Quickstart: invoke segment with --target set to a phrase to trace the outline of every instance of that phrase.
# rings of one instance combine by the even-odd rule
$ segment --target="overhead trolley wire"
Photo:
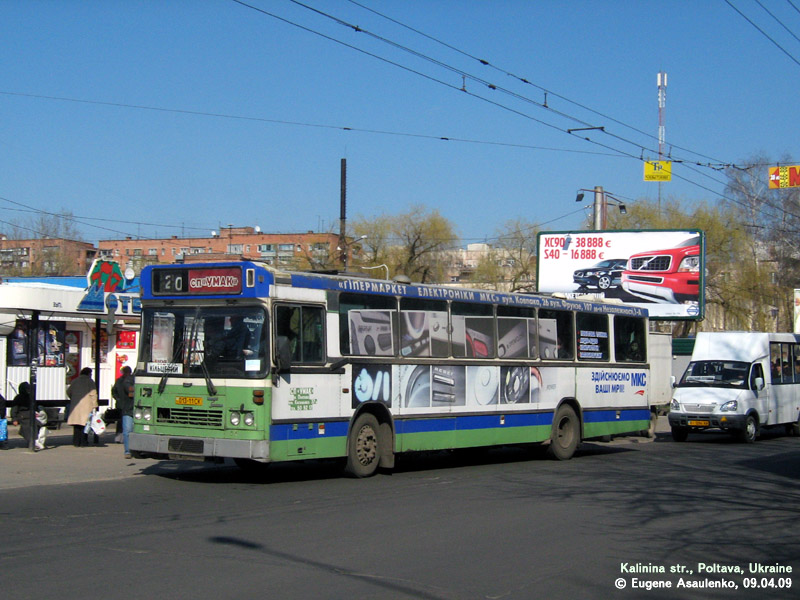
[[[541,108],[547,109],[558,115],[572,120],[583,125],[591,125],[586,122],[567,114],[553,109],[545,104],[530,99],[495,85],[479,77],[470,74],[465,71],[449,65],[415,50],[409,48],[344,20],[308,5],[298,0],[289,0],[290,2],[331,20],[358,33],[364,33],[395,48],[399,49],[456,73],[488,87],[489,89],[502,91],[516,98],[524,100]],[[504,70],[493,66],[489,61],[475,57],[439,40],[410,27],[396,20],[392,19],[353,0],[348,0],[353,4],[411,30],[475,60],[486,66],[489,66],[530,85],[529,81]],[[596,144],[630,158],[644,161],[643,151],[655,152],[655,150],[607,131],[601,127],[587,127],[591,129],[598,129],[604,133],[621,141],[633,145],[643,153],[638,157],[622,150],[586,137],[581,138],[591,143]],[[540,123],[552,128],[563,132],[564,130],[552,124],[543,122],[517,110],[475,94],[470,95]],[[735,203],[743,204],[735,198],[729,198],[710,188],[672,171],[675,177],[695,186],[710,192],[714,195]],[[674,157],[671,162],[678,162],[688,167],[693,164],[699,167],[707,167],[717,170],[729,167],[734,167],[735,165],[721,161],[716,165],[698,163]],[[606,117],[622,125],[655,139],[655,137],[645,133],[612,118]],[[432,79],[449,87],[463,91],[468,91],[441,81],[426,75],[427,78]],[[563,99],[592,112],[597,112],[563,97]],[[724,186],[725,182],[718,180],[707,174],[703,175]],[[232,0],[235,2],[255,9],[260,10],[240,0]],[[785,213],[792,215],[783,209],[776,207],[765,202],[769,206]],[[393,61],[377,56],[378,60],[383,60],[392,64],[398,64]],[[575,135],[576,130],[566,129],[567,134]],[[683,150],[699,156],[703,155],[692,150]],[[338,43],[352,48],[349,44],[334,39]],[[371,56],[377,57],[372,53],[357,49]],[[316,33],[328,39],[332,39],[327,35]],[[696,173],[701,174],[697,169],[690,169]],[[679,148],[675,144],[672,148]],[[540,86],[535,86],[543,90]],[[715,159],[705,156],[706,158]]]
[[[480,58],[426,33],[421,31],[360,3],[355,0],[347,0],[351,3],[361,8],[430,40],[479,63],[517,80],[522,83],[536,88],[545,94],[545,103],[535,103],[543,108],[553,110],[546,102],[547,96],[552,96],[631,130],[653,140],[659,140],[656,136],[576,101],[535,83],[526,78],[493,64],[488,60]],[[671,147],[702,157],[724,166],[728,166],[725,161],[670,143]],[[295,0],[289,0],[296,3]]]
[[[758,31],[771,42],[783,53],[796,64],[800,67],[800,61],[791,54],[782,46],[761,28],[728,0],[724,0],[727,5],[731,8],[750,24],[754,28]]]

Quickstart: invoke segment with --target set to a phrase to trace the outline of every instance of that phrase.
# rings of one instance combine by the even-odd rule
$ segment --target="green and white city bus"
[[[219,460],[230,457],[243,467],[279,461],[340,457],[346,459],[346,471],[357,477],[370,476],[379,467],[393,468],[396,453],[499,445],[543,443],[553,458],[570,459],[581,440],[647,430],[650,424],[647,310],[629,306],[345,276],[279,271],[259,262],[222,262],[148,266],[143,269],[141,346],[136,371],[134,428],[129,445],[137,457]]]

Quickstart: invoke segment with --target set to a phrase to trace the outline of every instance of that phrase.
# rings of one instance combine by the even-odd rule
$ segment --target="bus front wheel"
[[[372,476],[377,469],[380,459],[379,427],[377,419],[371,414],[365,413],[357,418],[352,428],[348,441],[348,450],[347,463],[345,469],[346,473],[354,477],[360,478]]]
[[[573,455],[577,447],[580,440],[580,428],[577,416],[573,408],[568,405],[563,405],[557,410],[553,424],[552,438],[547,452],[549,457],[558,460],[569,460]]]

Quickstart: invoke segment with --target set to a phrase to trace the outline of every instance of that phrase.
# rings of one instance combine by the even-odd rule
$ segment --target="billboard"
[[[785,188],[800,187],[800,166],[777,166],[768,168],[769,189],[780,189]]]
[[[538,292],[564,294],[571,298],[588,295],[597,299],[610,299],[645,308],[653,319],[702,319],[704,303],[703,275],[705,270],[704,234],[698,230],[651,230],[647,231],[598,231],[542,232],[537,235],[538,258],[537,265]]]
[[[671,161],[644,161],[644,181],[656,181],[658,182],[671,181],[671,171],[672,165]]]

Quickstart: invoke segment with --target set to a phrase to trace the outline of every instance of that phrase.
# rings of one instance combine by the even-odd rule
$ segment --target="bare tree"
[[[448,252],[455,244],[457,240],[453,225],[435,209],[429,209],[422,205],[414,205],[407,212],[392,216],[385,215],[375,218],[360,217],[353,223],[356,236],[367,235],[361,243],[365,250],[362,260],[362,264],[368,263],[373,266],[385,263],[393,274],[401,273],[418,282],[426,283],[442,281],[448,266]]]

